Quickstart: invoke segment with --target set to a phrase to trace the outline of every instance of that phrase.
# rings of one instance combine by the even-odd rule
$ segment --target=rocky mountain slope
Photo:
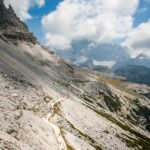
[[[148,96],[146,96],[150,91],[149,86],[127,83],[125,83],[110,74],[93,72],[69,65],[53,52],[43,47],[36,42],[35,38],[22,23],[18,19],[16,15],[15,14],[13,20],[2,20],[0,26],[0,65],[0,149],[3,150],[85,150],[127,150],[137,149],[150,150],[150,101]],[[3,3],[3,0],[0,0],[0,13],[5,12],[1,17],[6,19],[10,9],[14,12],[11,7],[7,9]],[[6,23],[9,28],[4,29],[2,25]],[[6,33],[10,29],[14,31],[9,33],[9,37]],[[18,20],[15,25],[11,22]],[[23,25],[24,30],[19,29]],[[22,36],[20,38],[20,32]]]

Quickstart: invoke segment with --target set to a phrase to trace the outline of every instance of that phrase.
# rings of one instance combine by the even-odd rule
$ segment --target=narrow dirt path
[[[59,149],[60,150],[67,150],[67,148],[64,138],[63,140],[63,136],[61,134],[60,128],[56,125],[50,122],[51,117],[53,116],[54,110],[54,106],[61,101],[62,101],[66,98],[65,96],[62,100],[62,98],[56,101],[50,102],[48,105],[52,108],[52,112],[48,113],[46,117],[46,120],[53,129],[54,132],[58,143]]]

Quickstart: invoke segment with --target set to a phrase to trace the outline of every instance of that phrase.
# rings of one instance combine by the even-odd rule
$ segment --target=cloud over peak
[[[133,18],[132,16],[135,12],[138,6],[139,2],[138,0],[112,0],[114,1],[106,0],[65,0],[59,4],[56,10],[50,13],[43,17],[42,21],[42,25],[45,31],[45,38],[47,46],[55,49],[59,48],[60,49],[68,48],[71,46],[71,42],[75,40],[80,40],[84,39],[92,41],[99,43],[109,43],[125,38],[130,30],[132,30],[133,22]]]

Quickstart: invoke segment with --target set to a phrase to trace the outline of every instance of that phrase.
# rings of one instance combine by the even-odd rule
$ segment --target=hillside
[[[3,20],[1,17],[0,30],[0,121],[0,149],[5,150],[79,150],[130,150],[134,149],[145,150],[149,150],[150,142],[150,100],[145,95],[149,93],[150,89],[148,86],[130,83],[126,83],[108,73],[99,73],[84,69],[79,68],[68,64],[52,51],[40,45],[37,41],[33,34],[29,32],[25,24],[21,22],[14,13],[12,21],[7,16],[10,10],[14,12],[11,6],[7,9],[3,3],[3,0],[0,0],[0,14],[3,14]],[[17,19],[17,23],[12,22]],[[10,28],[14,32],[9,32]]]
[[[145,84],[149,86],[150,86],[150,79],[149,81],[150,73],[150,69],[146,67],[142,66],[134,65],[125,65],[127,66],[123,66],[115,71],[116,74],[125,78],[126,81],[138,83]]]

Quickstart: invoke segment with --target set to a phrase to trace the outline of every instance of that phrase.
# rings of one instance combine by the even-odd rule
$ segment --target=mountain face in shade
[[[116,44],[98,44],[90,41],[84,40],[80,40],[78,41],[73,41],[71,47],[71,48],[63,50],[55,50],[59,55],[63,57],[66,61],[72,64],[82,67],[87,67],[94,70],[98,71],[99,69],[96,68],[106,68],[105,70],[111,69],[113,71],[122,67],[126,65],[134,65],[143,66],[149,68],[150,68],[150,58],[147,56],[143,54],[139,54],[137,57],[133,58],[132,59],[129,53],[129,49],[127,47],[123,47]]]
[[[108,69],[112,69],[118,67],[120,67],[120,65],[125,63],[125,61],[129,59],[129,56],[126,48],[124,48],[118,45],[106,44],[98,44],[90,41],[84,40],[80,40],[82,41],[74,41],[72,44],[72,48],[61,51],[63,50],[56,50],[58,54],[64,58],[68,62],[81,67],[85,66],[95,70],[97,70],[97,66],[98,67],[104,67]],[[96,64],[93,62],[98,62],[98,65],[94,65]],[[113,64],[109,66],[110,63],[113,62]],[[90,61],[90,65],[89,63]],[[96,69],[94,69],[95,67]],[[105,62],[107,63],[104,63]]]
[[[134,65],[127,65],[123,66],[115,71],[115,72],[117,75],[125,77],[126,80],[130,82],[141,83],[141,84],[145,84],[149,86],[150,86],[150,78],[149,80],[150,74],[150,69],[146,67],[142,66]]]
[[[150,58],[143,54],[141,54],[136,57],[137,58],[130,59],[128,64],[142,66],[144,66],[150,69]]]
[[[30,33],[27,26],[21,21],[20,20],[16,15],[12,7],[9,4],[9,8],[6,8],[5,3],[4,5],[4,0],[0,0],[0,35],[2,35],[11,40],[18,40],[29,41],[35,43],[37,41],[35,37],[34,37],[32,33]]]

